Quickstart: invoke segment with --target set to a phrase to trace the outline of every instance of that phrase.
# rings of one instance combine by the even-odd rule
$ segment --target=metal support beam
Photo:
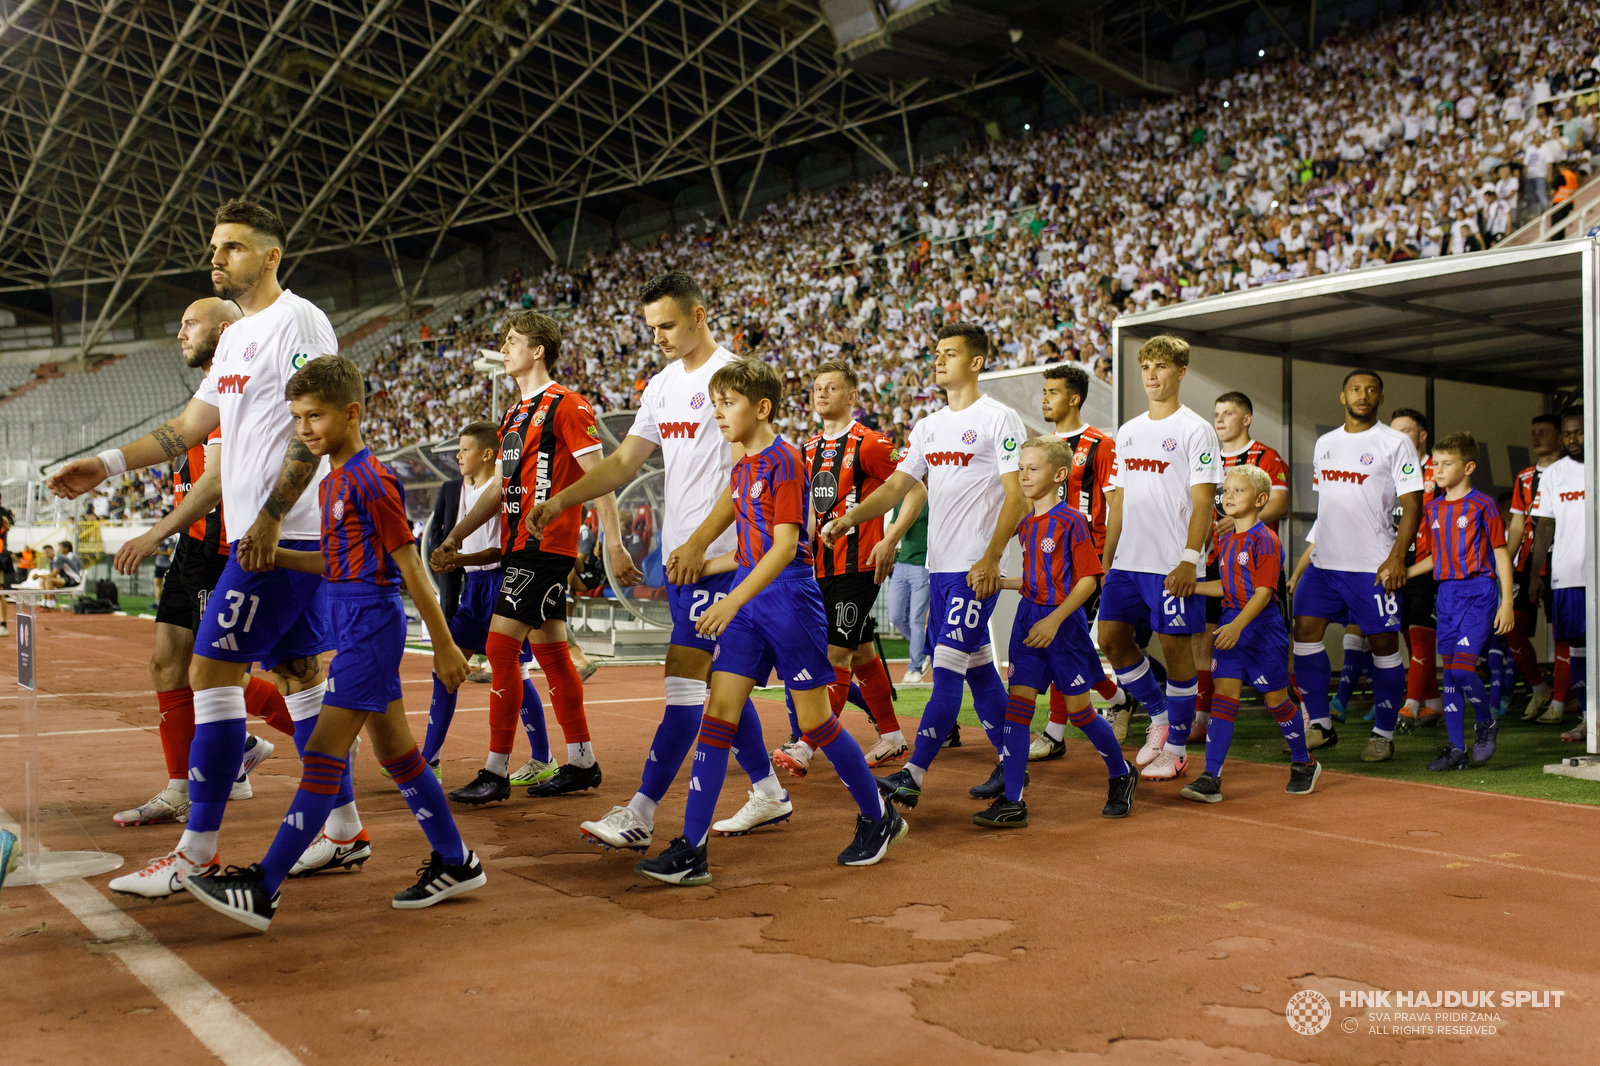
[[[1298,44],[1277,17],[1267,6],[1263,0],[1255,0],[1256,5],[1278,31],[1288,44],[1292,52],[1298,51]]]
[[[552,266],[558,261],[552,243],[532,215],[526,212],[518,212],[516,217],[523,223],[525,227],[547,257]]]
[[[736,221],[742,223],[748,215],[749,206],[759,180],[767,153],[763,150],[758,157],[750,182],[740,208],[739,214]]]

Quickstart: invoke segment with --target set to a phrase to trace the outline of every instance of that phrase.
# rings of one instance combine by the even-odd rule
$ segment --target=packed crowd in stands
[[[940,406],[930,367],[934,332],[947,319],[980,321],[998,340],[1003,368],[1076,359],[1109,381],[1109,329],[1116,316],[1176,301],[1391,262],[1481,250],[1572,193],[1590,174],[1600,111],[1600,9],[1571,0],[1534,5],[1507,2],[1464,5],[1388,22],[1357,36],[1331,36],[1310,58],[1295,56],[1206,83],[1190,95],[988,143],[958,158],[776,203],[742,226],[710,221],[669,232],[645,249],[627,247],[531,278],[517,270],[434,335],[396,344],[371,367],[373,443],[383,449],[448,437],[488,409],[491,384],[470,371],[476,348],[493,346],[499,316],[518,307],[571,307],[557,379],[588,396],[598,411],[627,409],[658,366],[633,297],[645,279],[672,266],[688,269],[708,291],[716,334],[732,350],[760,352],[790,385],[778,423],[796,435],[808,430],[808,368],[842,354],[865,366],[859,419],[903,441],[915,420]]]
[[[172,471],[168,464],[126,473],[103,483],[91,493],[85,508],[85,517],[114,522],[127,521],[156,521],[174,507],[174,493]]]

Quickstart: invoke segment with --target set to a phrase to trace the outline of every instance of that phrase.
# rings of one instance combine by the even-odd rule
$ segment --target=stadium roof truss
[[[435,254],[451,227],[492,222],[527,230],[554,262],[565,259],[533,214],[535,209],[580,209],[585,198],[708,169],[728,218],[745,211],[719,167],[815,138],[839,134],[899,170],[878,142],[893,130],[911,138],[907,113],[1026,75],[1034,68],[1020,54],[959,78],[901,80],[852,72],[838,63],[826,19],[815,0],[158,0],[0,0],[0,291],[99,285],[100,319],[83,339],[87,351],[154,278],[202,269],[211,208],[224,197],[250,194],[278,210],[291,223],[290,257],[429,236]]]
[[[1114,320],[1112,344],[1118,424],[1123,420],[1121,379],[1137,370],[1133,361],[1143,340],[1163,333],[1212,349],[1282,357],[1284,365],[1281,394],[1286,460],[1294,464],[1292,386],[1294,362],[1300,360],[1542,392],[1563,391],[1582,401],[1586,440],[1600,432],[1600,238],[1583,238],[1390,264],[1168,305]],[[1586,530],[1587,632],[1600,632],[1600,600],[1591,591],[1600,587],[1600,524],[1591,505]],[[1600,500],[1600,462],[1585,463],[1585,499]],[[1600,752],[1597,706],[1591,701],[1587,711],[1589,754]],[[1600,656],[1588,663],[1589,690],[1600,692]]]

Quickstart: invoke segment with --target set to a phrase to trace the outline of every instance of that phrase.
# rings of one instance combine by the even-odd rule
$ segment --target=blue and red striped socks
[[[1001,753],[1006,799],[1015,802],[1021,801],[1027,777],[1030,730],[1035,710],[1035,699],[1011,694],[1006,705]]]
[[[1267,710],[1279,726],[1281,734],[1290,747],[1291,761],[1303,763],[1311,761],[1311,756],[1307,748],[1301,713],[1292,700],[1286,697],[1282,703],[1268,706]]]
[[[736,726],[705,713],[702,717],[698,745],[695,749],[686,805],[684,834],[693,846],[698,847],[706,840],[725,778],[730,751],[736,731]]]
[[[1118,777],[1131,771],[1131,767],[1127,762],[1115,737],[1114,731],[1110,723],[1095,712],[1092,706],[1087,704],[1080,709],[1068,712],[1068,721],[1085,734],[1105,762],[1109,777]]]
[[[459,864],[465,861],[466,849],[449,809],[441,784],[435,779],[417,748],[413,747],[410,752],[400,758],[380,762],[390,775],[421,827],[431,846],[446,863]]]
[[[865,761],[863,753],[851,735],[844,731],[837,717],[830,716],[826,722],[805,734],[803,738],[816,750],[823,751],[856,802],[863,815],[875,821],[884,818],[884,805],[875,781]]]
[[[265,874],[264,884],[268,892],[276,892],[292,867],[321,830],[330,812],[334,809],[343,781],[348,775],[348,760],[306,749],[301,754],[303,769],[301,782],[272,844],[260,864]]]
[[[1235,721],[1239,705],[1239,697],[1213,693],[1211,717],[1205,741],[1205,771],[1215,776],[1219,776],[1227,755],[1233,737]]]

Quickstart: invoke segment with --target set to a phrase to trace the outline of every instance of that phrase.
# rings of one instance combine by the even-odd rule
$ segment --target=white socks
[[[285,704],[291,719],[297,722],[316,717],[320,711],[327,688],[326,680],[322,683],[285,696]]]
[[[1064,740],[1065,723],[1058,723],[1051,721],[1046,725],[1045,734],[1057,742]]]
[[[654,819],[658,805],[657,801],[651,799],[643,793],[636,793],[627,806],[640,816],[645,822],[653,827]]]
[[[784,796],[784,792],[775,773],[770,772],[765,778],[752,784],[752,791],[765,798],[775,800],[781,800]]]
[[[498,753],[491,751],[486,757],[484,768],[495,774],[505,777],[509,777],[509,765],[510,753]]]
[[[354,803],[350,802],[334,809],[329,815],[324,827],[324,832],[327,837],[338,843],[348,843],[356,838],[362,830],[362,824]]]
[[[594,766],[596,762],[591,743],[587,742],[571,743],[567,744],[568,756],[568,763],[579,768],[589,768]]]
[[[182,835],[176,849],[195,863],[206,863],[217,856],[218,831],[204,832],[195,832],[186,829]]]

